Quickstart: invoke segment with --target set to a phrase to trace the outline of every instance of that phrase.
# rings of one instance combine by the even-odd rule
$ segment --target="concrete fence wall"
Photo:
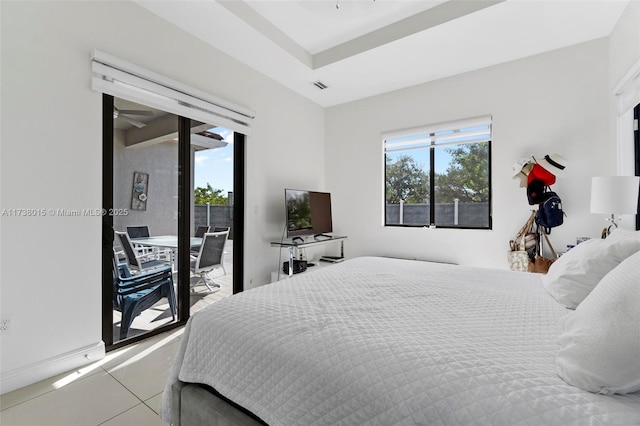
[[[436,226],[486,227],[488,227],[489,222],[488,207],[488,203],[458,203],[457,214],[457,225],[455,220],[456,214],[455,203],[443,203],[435,205],[435,210]],[[409,204],[406,203],[402,204],[386,204],[386,224],[391,225],[399,224],[419,226],[429,225],[431,223],[430,216],[430,205],[426,203]]]
[[[207,205],[194,205],[194,230],[199,226],[210,226],[212,231],[214,227],[230,227],[229,239],[233,239],[234,232],[233,221],[233,206],[225,205],[209,205],[209,223],[207,223]]]
[[[390,225],[401,224],[413,226],[422,226],[430,224],[429,204],[425,203],[417,204],[403,204],[402,210],[400,204],[386,204],[386,223]],[[488,227],[488,203],[458,203],[458,220],[457,226],[468,227]],[[209,210],[209,225],[212,229],[217,226],[222,227],[230,227],[230,233],[229,238],[233,239],[233,206],[219,205],[210,205]],[[443,203],[435,205],[436,226],[455,226],[455,203]],[[207,205],[194,205],[194,228],[207,225]],[[400,213],[401,209],[404,214],[400,221]]]

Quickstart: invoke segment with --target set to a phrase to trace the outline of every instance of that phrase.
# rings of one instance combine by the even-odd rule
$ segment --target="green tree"
[[[312,228],[309,194],[305,192],[287,199],[288,223],[289,230]]]
[[[489,190],[488,184],[489,180],[489,148],[488,143],[475,143],[447,149],[452,158],[447,170],[447,174],[436,176],[437,198],[439,203],[452,203],[456,197],[462,202],[488,202]]]
[[[411,156],[404,155],[399,157],[394,161],[388,156],[386,156],[386,202],[392,204],[396,204],[403,200],[408,203],[423,203],[428,200],[429,186],[429,176],[424,170],[422,164],[418,164]]]
[[[206,187],[196,187],[194,190],[194,204],[204,205],[208,203],[212,205],[227,205],[228,201],[226,196],[222,195],[223,190],[219,189],[214,189],[208,182]]]

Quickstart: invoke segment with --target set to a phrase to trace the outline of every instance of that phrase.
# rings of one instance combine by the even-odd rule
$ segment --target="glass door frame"
[[[189,240],[191,232],[191,179],[192,161],[190,140],[191,128],[191,119],[178,115],[178,219],[177,223],[178,243],[178,284],[177,295],[178,314],[177,321],[136,336],[115,342],[113,338],[113,303],[112,250],[114,238],[113,217],[109,215],[102,216],[102,327],[102,338],[107,352],[150,337],[185,325],[190,316],[190,254]],[[234,170],[233,174],[234,198],[233,220],[234,224],[233,264],[233,294],[243,291],[243,284],[244,196],[245,134],[234,132]],[[103,159],[102,206],[104,212],[113,208],[114,150],[113,146],[114,136],[114,96],[103,94],[102,105],[103,146],[102,153]]]
[[[640,176],[640,103],[634,107],[633,112],[633,128],[634,134],[633,138],[634,142],[634,168],[635,176]],[[636,213],[636,224],[635,229],[640,231],[640,214]],[[640,212],[640,197],[638,203],[638,208],[637,212]]]

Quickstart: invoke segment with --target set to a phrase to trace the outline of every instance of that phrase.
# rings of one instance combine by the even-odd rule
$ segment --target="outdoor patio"
[[[233,267],[233,240],[227,240],[225,247],[224,261],[225,275],[222,268],[216,268],[207,275],[221,287],[218,291],[211,293],[203,283],[201,283],[194,287],[190,293],[190,313],[192,314],[226,297],[232,295],[233,289],[233,281],[232,277]],[[144,311],[137,317],[134,320],[129,331],[128,337],[132,337],[172,322],[168,301],[163,299],[152,307]],[[114,342],[119,340],[121,313],[114,310]],[[198,277],[191,276],[191,281],[197,281]]]

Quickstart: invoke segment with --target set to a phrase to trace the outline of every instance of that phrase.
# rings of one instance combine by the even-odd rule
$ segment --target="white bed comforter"
[[[170,386],[177,380],[207,384],[272,425],[453,425],[484,424],[497,425],[640,424],[640,394],[608,396],[592,394],[566,384],[556,375],[555,356],[557,351],[558,319],[568,312],[544,291],[539,275],[387,258],[363,257],[302,274],[288,280],[254,289],[221,301],[195,314],[189,321],[164,394],[163,420],[170,421]]]

